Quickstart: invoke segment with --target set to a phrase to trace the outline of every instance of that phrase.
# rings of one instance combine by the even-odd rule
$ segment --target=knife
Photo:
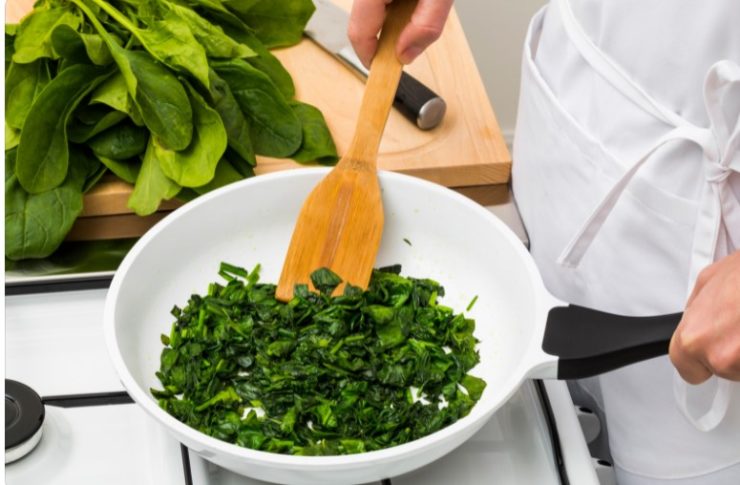
[[[310,19],[305,29],[305,34],[320,46],[352,69],[363,78],[367,77],[368,71],[356,55],[347,36],[349,17],[348,13],[337,6],[329,0],[314,0],[316,10]],[[404,72],[401,78],[394,101],[394,107],[400,111],[404,116],[423,130],[428,130],[434,128],[441,122],[446,110],[446,104],[443,99],[415,78]]]

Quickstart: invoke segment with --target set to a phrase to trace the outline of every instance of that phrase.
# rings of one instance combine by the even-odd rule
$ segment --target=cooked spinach
[[[342,280],[324,267],[311,275],[315,293],[305,285],[296,286],[294,299],[284,304],[275,299],[275,284],[259,283],[259,266],[250,272],[222,262],[219,274],[226,281],[210,284],[206,295],[192,295],[185,306],[172,308],[174,320],[169,334],[160,336],[164,345],[157,374],[163,388],[150,390],[161,407],[176,418],[205,434],[245,447],[272,452],[299,455],[329,455],[357,453],[387,448],[426,436],[466,416],[484,392],[485,381],[468,373],[479,361],[474,321],[438,302],[445,289],[435,281],[400,276],[400,265],[374,271],[367,291],[348,285],[341,296],[329,296]]]
[[[254,174],[257,155],[292,158],[296,161],[330,163],[338,158],[330,133],[317,109],[296,102],[292,78],[268,48],[297,42],[314,7],[310,0],[46,0],[36,3],[33,10],[18,25],[6,24],[5,35],[6,70],[5,99],[6,157],[13,158],[13,170],[7,174],[6,235],[6,256],[13,259],[47,257],[64,237],[79,213],[76,200],[107,171],[135,186],[128,204],[140,215],[154,213],[161,201],[177,196],[186,199]],[[90,168],[84,160],[92,160],[94,167],[82,183],[70,183],[70,175]]]

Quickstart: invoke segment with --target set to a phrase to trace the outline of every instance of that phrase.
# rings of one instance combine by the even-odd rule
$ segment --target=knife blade
[[[304,33],[317,44],[349,67],[361,78],[367,78],[368,71],[356,55],[347,36],[347,30],[349,22],[349,14],[329,0],[314,0],[316,10],[307,24]],[[401,112],[404,116],[423,130],[428,130],[437,126],[443,119],[446,109],[446,103],[442,98],[422,83],[410,75],[404,72],[401,77],[394,101],[394,107]]]

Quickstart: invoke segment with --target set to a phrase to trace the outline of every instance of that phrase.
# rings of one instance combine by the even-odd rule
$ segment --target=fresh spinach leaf
[[[84,109],[80,108],[76,110],[75,115],[68,126],[68,136],[70,141],[76,143],[83,143],[98,134],[116,125],[120,122],[127,118],[126,113],[110,109],[100,104],[86,106]]]
[[[94,90],[91,95],[90,104],[104,104],[120,112],[126,113],[137,126],[145,126],[141,116],[133,100],[129,94],[125,79],[120,71],[114,74]]]
[[[84,12],[98,33],[106,43],[122,74],[129,92],[146,126],[168,149],[179,150],[186,148],[190,143],[193,129],[192,110],[185,89],[172,72],[145,51],[128,50],[118,45],[89,8],[80,0],[70,0]]]
[[[325,120],[320,110],[308,104],[295,101],[291,105],[301,121],[303,134],[301,148],[290,157],[296,161],[302,163],[313,162],[331,165],[336,163],[338,159],[336,148],[332,137]]]
[[[250,123],[250,133],[256,154],[275,157],[287,157],[299,149],[302,139],[302,125],[296,114],[268,76],[243,60],[232,60],[220,62],[214,62],[213,66],[216,72],[229,86],[236,100]]]
[[[68,172],[69,154],[66,127],[72,111],[76,108],[80,100],[108,76],[110,72],[94,66],[81,64],[72,66],[58,74],[46,87],[36,99],[28,113],[20,139],[17,157],[16,173],[21,186],[30,193],[46,192],[60,185],[64,180]]]
[[[52,7],[47,9],[37,8],[20,24],[14,42],[14,48],[13,61],[20,64],[30,63],[41,58],[57,58],[53,48],[51,36],[55,28],[60,25],[67,25],[76,31],[81,22],[80,16],[68,7]]]
[[[168,200],[176,196],[181,187],[170,179],[162,172],[159,161],[161,157],[159,153],[162,149],[156,145],[154,138],[150,138],[134,188],[128,202],[128,207],[141,216],[149,215],[156,212],[162,200]]]
[[[70,145],[70,163],[67,181],[71,183],[80,190],[83,194],[89,190],[102,176],[106,172],[106,167],[99,162],[90,152],[87,148],[81,145]]]
[[[6,123],[13,128],[21,129],[28,113],[34,101],[51,79],[51,75],[46,59],[41,59],[25,64],[11,63],[6,73],[5,86],[5,98],[6,102],[5,113]]]
[[[300,41],[306,24],[315,10],[312,0],[283,0],[277,8],[274,1],[268,0],[227,0],[225,3],[227,7],[233,10],[239,18],[254,29],[256,35],[266,47],[271,48],[292,45]]]
[[[236,170],[245,178],[251,177],[255,175],[255,170],[254,172],[255,165],[254,161],[247,160],[240,156],[236,151],[229,147],[224,154],[224,158],[226,158],[234,168]]]
[[[135,184],[140,172],[142,164],[140,158],[135,158],[127,160],[116,160],[97,155],[97,157],[104,166],[119,178],[131,184]]]
[[[17,147],[20,140],[20,130],[16,130],[9,126],[6,121],[5,126],[5,149],[6,151],[11,149]]]
[[[80,181],[70,177],[60,186],[38,194],[31,194],[24,190],[14,172],[16,150],[6,151],[5,210],[5,254],[8,259],[13,260],[32,258],[42,258],[51,254],[61,243],[82,209],[82,194]]]
[[[185,150],[178,151],[164,150],[160,151],[160,166],[165,175],[181,186],[188,187],[197,187],[207,184],[213,179],[217,165],[227,146],[227,134],[223,123],[217,111],[210,107],[205,101],[193,88],[188,85],[190,100],[193,107],[193,115],[195,127],[191,143]]]
[[[125,28],[130,31],[151,55],[166,65],[191,75],[208,88],[208,62],[204,47],[197,41],[186,24],[176,17],[153,21],[145,28],[139,28],[128,18],[109,3],[103,0],[90,0],[93,2]]]
[[[222,58],[224,59],[253,57],[257,55],[251,48],[244,44],[238,42],[224,33],[222,28],[213,24],[197,14],[194,10],[173,4],[169,4],[169,10],[164,19],[177,19],[187,25],[196,39],[204,48],[209,58]]]
[[[198,187],[194,187],[193,190],[199,194],[203,194],[243,179],[243,177],[232,165],[228,160],[224,158],[217,165],[214,177],[208,184]]]
[[[193,134],[193,115],[192,108],[185,90],[173,73],[157,62],[144,51],[127,51],[122,56],[126,67],[122,69],[130,94],[134,93],[133,98],[138,112],[149,130],[162,141],[163,145],[173,150],[180,150],[186,148],[190,144]]]
[[[124,160],[129,159],[143,153],[146,149],[149,137],[149,130],[137,126],[131,122],[125,121],[91,138],[87,143],[97,157],[101,157],[110,158],[116,160]]]
[[[249,46],[258,55],[247,60],[251,65],[268,75],[286,99],[292,99],[295,95],[295,87],[291,75],[282,64],[260,41],[255,35],[246,28],[240,29],[227,24],[223,26],[224,30],[233,38],[239,42]]]
[[[228,143],[229,147],[237,153],[241,159],[247,161],[250,166],[256,165],[256,159],[251,140],[249,125],[247,121],[227,83],[216,74],[212,69],[210,72],[210,103],[220,116],[227,133]]]
[[[53,50],[58,56],[76,63],[91,63],[102,66],[110,64],[113,60],[108,48],[101,38],[95,34],[80,33],[68,25],[62,24],[54,28],[51,35],[51,41]]]

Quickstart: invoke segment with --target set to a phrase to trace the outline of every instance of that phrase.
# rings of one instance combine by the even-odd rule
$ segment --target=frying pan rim
[[[135,262],[138,254],[148,247],[150,241],[174,222],[204,204],[233,191],[247,190],[250,185],[271,183],[284,178],[317,177],[330,171],[330,167],[308,167],[265,174],[240,181],[210,192],[178,208],[154,226],[138,240],[127,254],[115,273],[106,297],[103,322],[105,338],[109,354],[120,380],[135,402],[172,433],[183,436],[213,452],[217,452],[233,458],[266,466],[276,466],[291,470],[323,469],[330,465],[336,471],[370,466],[375,463],[417,455],[433,447],[437,442],[445,440],[468,428],[480,429],[495,411],[508,401],[519,388],[533,367],[529,363],[533,345],[531,341],[523,346],[525,353],[514,368],[513,377],[500,381],[506,385],[504,390],[501,385],[496,390],[498,398],[476,403],[476,407],[486,404],[485,408],[475,416],[468,415],[448,426],[421,438],[402,444],[379,450],[347,455],[307,456],[287,455],[245,448],[207,435],[178,420],[159,407],[151,395],[138,384],[126,364],[117,342],[115,317],[116,303],[127,274]],[[378,170],[382,191],[384,180],[395,180],[421,186],[435,194],[450,198],[476,212],[488,222],[494,224],[498,231],[517,252],[520,267],[526,272],[538,301],[535,320],[530,324],[536,327],[542,309],[551,305],[549,295],[533,260],[522,243],[510,229],[490,211],[465,196],[436,183],[401,173]],[[539,334],[535,328],[533,335]]]

